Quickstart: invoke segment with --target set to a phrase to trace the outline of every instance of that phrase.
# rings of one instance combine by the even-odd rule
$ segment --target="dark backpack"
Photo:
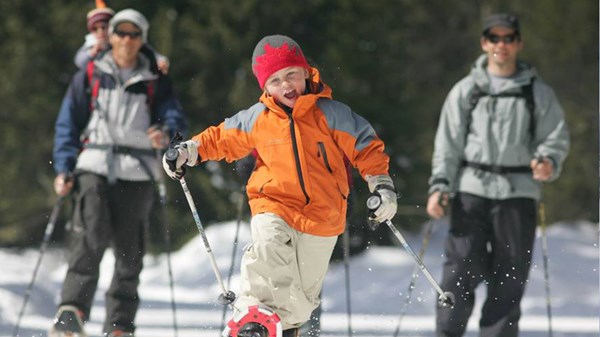
[[[525,99],[526,106],[529,112],[530,116],[530,120],[529,131],[533,140],[536,127],[535,112],[535,101],[533,91],[534,78],[530,83],[521,87],[521,93],[510,93],[490,94],[482,90],[479,86],[475,85],[469,95],[468,100],[469,105],[468,116],[469,125],[471,121],[471,114],[478,102],[481,97],[488,96],[495,98],[500,97],[514,97],[521,98]]]

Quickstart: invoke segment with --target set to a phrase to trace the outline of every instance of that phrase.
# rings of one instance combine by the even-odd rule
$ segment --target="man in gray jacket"
[[[540,78],[535,69],[516,58],[523,46],[518,18],[509,14],[494,14],[484,20],[482,36],[480,41],[484,54],[477,59],[469,74],[455,85],[449,93],[443,106],[435,140],[427,212],[433,218],[441,218],[451,195],[450,227],[445,246],[445,260],[441,288],[456,295],[456,303],[453,309],[437,307],[437,336],[463,336],[475,302],[475,288],[483,281],[487,286],[487,297],[482,309],[480,323],[480,336],[517,337],[519,332],[520,304],[528,278],[536,224],[536,203],[540,199],[542,183],[554,180],[558,177],[569,148],[569,136],[563,110],[551,88]]]
[[[185,132],[187,127],[181,107],[173,92],[169,78],[160,73],[154,62],[139,51],[146,41],[149,26],[145,17],[135,10],[127,9],[117,13],[109,22],[109,40],[112,48],[90,62],[73,77],[57,118],[54,145],[55,191],[60,196],[66,196],[72,189],[74,198],[73,229],[68,269],[64,282],[58,311],[49,333],[49,337],[72,336],[85,336],[83,325],[89,318],[99,277],[99,265],[106,249],[110,246],[114,249],[115,263],[112,282],[106,294],[106,316],[103,331],[107,337],[133,336],[135,328],[134,320],[140,301],[137,290],[145,249],[145,233],[153,200],[153,181],[161,172],[156,152],[168,145],[169,136],[177,132]]]

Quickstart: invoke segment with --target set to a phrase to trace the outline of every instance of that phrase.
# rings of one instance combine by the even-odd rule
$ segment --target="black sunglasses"
[[[128,36],[132,39],[135,39],[141,37],[142,33],[143,32],[137,31],[133,32],[129,32],[117,30],[115,30],[114,33],[121,38]]]
[[[510,44],[514,42],[518,39],[518,34],[514,33],[513,34],[505,35],[502,36],[493,34],[489,34],[486,36],[487,40],[494,44],[496,44],[500,42],[501,41],[505,43],[506,44]]]

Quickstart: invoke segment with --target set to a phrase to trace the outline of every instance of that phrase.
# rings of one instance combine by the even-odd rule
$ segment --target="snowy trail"
[[[588,337],[600,335],[600,315],[598,225],[580,223],[576,224],[557,224],[549,228],[550,285],[552,297],[554,337]],[[414,265],[412,258],[401,246],[393,247],[374,247],[351,259],[350,264],[353,337],[392,336],[397,324],[399,311]],[[202,243],[198,237],[172,255],[179,337],[218,337],[221,317],[221,307],[215,302],[220,292]],[[174,336],[166,255],[147,256],[140,286],[141,306],[137,320],[139,337]],[[52,246],[46,253],[21,325],[20,336],[44,336],[55,310],[57,299],[66,268],[64,249]],[[24,251],[0,250],[1,271],[0,276],[0,337],[11,336],[25,290],[30,280],[39,251],[33,249]],[[522,304],[521,335],[527,337],[547,336],[546,302],[540,243],[538,239],[534,253],[530,281]],[[330,268],[323,292],[322,336],[347,336],[347,325],[345,276],[343,263],[333,263]],[[434,336],[434,306],[438,296],[422,274],[417,280],[412,299],[402,323],[403,336]],[[207,228],[207,234],[218,264],[224,275],[228,269],[235,223],[228,222]],[[104,315],[104,292],[109,285],[114,259],[108,251],[101,265],[101,277],[91,319],[85,328],[94,336],[99,336]],[[438,223],[423,261],[435,279],[439,278],[441,272],[443,239],[445,235],[446,225]],[[404,234],[414,251],[420,249],[420,235]],[[469,321],[467,337],[477,337],[477,315]],[[240,234],[240,248],[248,242],[249,232],[245,224]],[[477,303],[474,313],[478,312],[486,289],[480,287],[477,292]],[[235,292],[239,274],[235,273],[231,281]]]

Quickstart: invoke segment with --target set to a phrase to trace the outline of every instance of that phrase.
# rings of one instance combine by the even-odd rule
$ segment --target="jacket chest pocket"
[[[330,164],[324,142],[317,142],[318,152],[318,157],[321,157],[323,164],[328,171],[333,174],[333,171]]]
[[[348,180],[347,173],[345,167],[342,160],[341,164],[336,161],[337,157],[334,156],[337,154],[328,152],[327,147],[324,142],[320,141],[321,142],[317,142],[317,158],[321,165],[330,173],[336,184],[337,188],[344,199],[346,199],[349,193]]]

